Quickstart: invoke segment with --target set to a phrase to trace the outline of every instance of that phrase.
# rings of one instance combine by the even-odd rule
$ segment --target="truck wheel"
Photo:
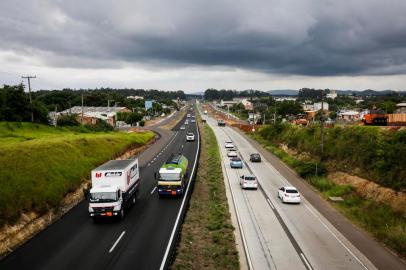
[[[119,214],[120,219],[124,219],[125,215],[125,212],[123,208],[120,210],[120,216]]]
[[[137,193],[135,193],[132,198],[132,204],[135,205],[136,201],[136,199]]]

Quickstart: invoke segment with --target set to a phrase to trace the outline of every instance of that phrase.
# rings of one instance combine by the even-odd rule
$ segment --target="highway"
[[[215,132],[222,155],[226,186],[232,198],[235,218],[238,222],[234,226],[238,228],[241,235],[247,269],[377,269],[372,263],[302,196],[302,203],[298,205],[284,204],[277,198],[277,191],[281,186],[292,185],[270,162],[263,158],[261,163],[253,163],[249,161],[249,155],[258,151],[240,134],[231,127],[218,127],[216,120],[205,115],[203,116]],[[239,155],[244,161],[244,169],[231,169],[224,145],[226,139],[231,139],[237,147]],[[259,190],[241,190],[239,183],[239,176],[251,173],[257,177],[260,186]]]
[[[187,196],[180,198],[158,198],[154,174],[172,153],[183,153],[188,159],[189,183],[193,183],[195,174],[199,147],[196,123],[188,123],[186,130],[179,130],[180,125],[184,123],[184,119],[171,131],[160,130],[161,138],[138,156],[140,165],[141,189],[135,205],[129,209],[124,220],[94,223],[88,215],[88,203],[84,200],[59,220],[10,254],[0,262],[0,269],[142,269],[164,269],[170,261],[172,254],[172,248],[176,241],[177,231],[175,225],[180,225],[192,190],[192,185],[188,185]],[[185,134],[188,130],[195,133],[197,139],[193,142],[186,142]]]

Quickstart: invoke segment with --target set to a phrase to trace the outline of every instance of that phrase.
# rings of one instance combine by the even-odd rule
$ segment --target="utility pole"
[[[29,96],[31,111],[31,122],[34,122],[33,106],[32,101],[31,90],[30,79],[36,78],[36,76],[32,76],[28,75],[26,76],[22,76],[22,79],[26,79],[28,80]]]
[[[321,154],[323,159],[324,145],[324,90],[322,90],[321,93],[321,102],[322,100],[321,107],[321,115],[320,119],[321,139]]]
[[[81,100],[81,123],[83,126],[83,122],[84,108],[84,96],[82,91]]]
[[[55,123],[55,127],[57,127],[57,105],[55,105],[55,120],[54,118]]]
[[[274,125],[276,125],[276,100],[274,100]]]

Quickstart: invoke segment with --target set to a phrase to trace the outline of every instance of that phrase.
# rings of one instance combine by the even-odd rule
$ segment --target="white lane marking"
[[[307,260],[304,254],[302,253],[300,253],[300,255],[306,264],[306,265],[308,268],[308,269],[312,270],[313,269]]]
[[[268,197],[267,199],[266,199],[268,203],[273,210],[275,210],[275,209],[272,203]]]
[[[331,229],[324,223],[318,215],[316,215],[312,209],[305,203],[304,202],[305,207],[318,219],[321,223],[333,236],[353,257],[366,269],[368,269],[356,255],[345,245]]]
[[[123,236],[124,236],[125,232],[124,230],[113,245],[109,251],[110,254],[114,249]]]
[[[152,195],[157,188],[156,185],[151,192],[150,194]]]
[[[338,237],[323,221],[305,202],[304,204],[305,206],[318,220],[332,235],[344,248],[346,250],[357,260],[360,265],[366,269],[368,269],[366,265],[364,265],[360,259],[347,247],[345,243],[341,241]],[[265,163],[267,167],[272,169],[273,171],[278,173],[282,181],[288,184],[288,185],[292,185],[287,181],[287,179],[280,174],[267,159]],[[237,132],[234,134],[239,134],[237,135],[244,139],[243,140],[247,141],[252,148],[256,149],[251,143],[238,133]],[[288,167],[292,172],[294,171],[287,166],[285,167]],[[267,163],[269,163],[269,167]],[[345,238],[344,234],[343,237]]]
[[[197,127],[198,141],[196,154],[195,156],[195,160],[192,171],[190,174],[188,185],[182,201],[182,203],[177,216],[167,247],[162,261],[161,263],[160,270],[164,270],[165,264],[169,254],[170,248],[174,239],[176,229],[180,220],[180,217],[184,207],[185,207],[185,204],[188,192],[189,191],[192,177],[196,168],[197,163],[198,159],[198,155],[200,148],[200,138],[199,129],[197,125]]]

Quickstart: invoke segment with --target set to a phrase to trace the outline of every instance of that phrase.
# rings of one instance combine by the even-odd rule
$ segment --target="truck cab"
[[[89,211],[91,217],[107,217],[120,216],[124,216],[122,204],[122,194],[120,189],[116,186],[105,186],[103,187],[96,187],[91,189],[89,195]]]

